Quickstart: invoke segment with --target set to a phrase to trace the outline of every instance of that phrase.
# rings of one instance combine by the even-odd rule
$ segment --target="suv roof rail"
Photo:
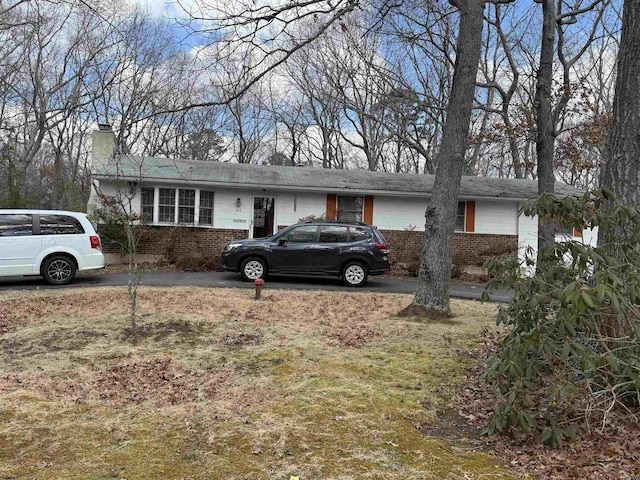
[[[308,224],[321,223],[335,223],[349,225],[367,226],[367,227],[371,225],[361,221],[342,221],[333,219],[327,220],[313,219],[315,220],[306,220],[302,223]]]

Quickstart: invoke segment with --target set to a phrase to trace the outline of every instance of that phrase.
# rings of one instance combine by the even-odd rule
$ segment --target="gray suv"
[[[389,246],[377,228],[360,222],[314,221],[291,225],[269,238],[240,240],[232,242],[224,247],[221,257],[221,266],[226,270],[240,272],[245,281],[254,281],[270,273],[277,274],[339,276],[347,286],[358,287],[364,285],[370,275],[382,275],[390,272]]]

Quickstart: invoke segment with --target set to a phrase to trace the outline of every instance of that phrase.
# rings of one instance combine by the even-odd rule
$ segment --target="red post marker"
[[[255,295],[255,300],[259,300],[261,296],[261,292],[262,288],[265,283],[264,279],[259,278],[254,281],[254,283],[256,288]]]

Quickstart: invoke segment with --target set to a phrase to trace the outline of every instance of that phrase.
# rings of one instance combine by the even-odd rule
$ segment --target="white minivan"
[[[72,281],[77,271],[81,271],[104,268],[105,262],[100,239],[86,214],[68,211],[46,210],[0,209],[0,276],[40,275],[50,284],[62,285]]]

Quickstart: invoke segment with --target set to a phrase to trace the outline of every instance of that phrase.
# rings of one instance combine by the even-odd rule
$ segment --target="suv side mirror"
[[[278,246],[282,246],[286,245],[287,242],[286,239],[282,238],[278,240]]]

